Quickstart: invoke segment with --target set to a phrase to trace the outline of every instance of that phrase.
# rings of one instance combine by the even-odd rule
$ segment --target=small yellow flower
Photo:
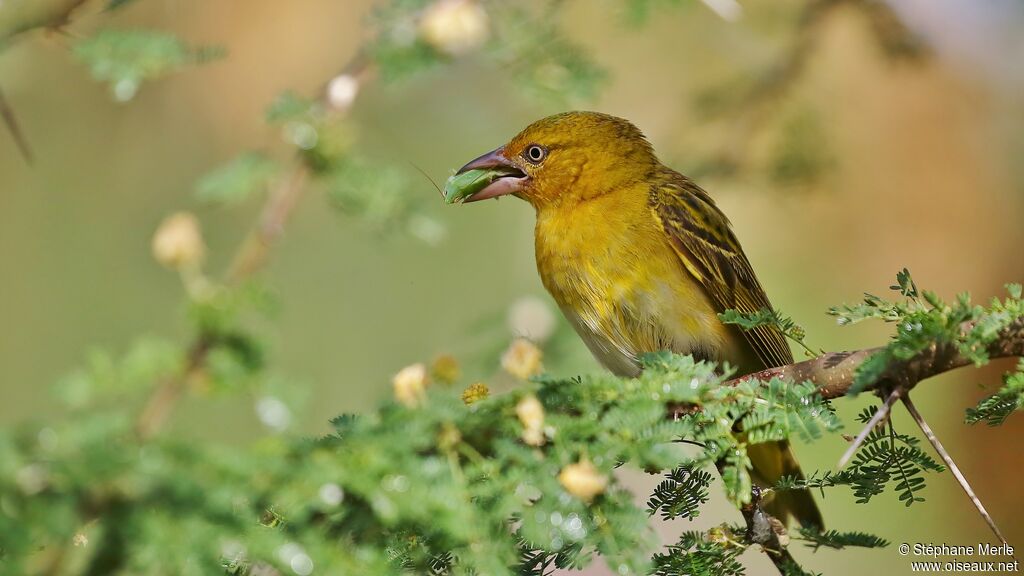
[[[428,383],[427,372],[426,367],[421,363],[417,363],[406,367],[401,370],[393,377],[392,381],[396,400],[408,407],[412,408],[418,406],[422,401],[425,395],[425,390]]]
[[[542,351],[530,341],[522,338],[516,338],[501,357],[501,365],[507,372],[521,379],[527,379],[541,372]]]
[[[193,214],[185,212],[179,212],[168,217],[160,224],[152,240],[152,250],[154,258],[163,266],[173,269],[180,269],[198,266],[203,260],[205,253],[205,248],[198,221]]]
[[[565,466],[559,474],[558,479],[567,492],[589,504],[596,496],[604,492],[607,486],[608,479],[597,470],[589,460],[584,459],[579,462]]]
[[[458,361],[451,355],[445,354],[437,357],[433,362],[431,368],[431,375],[437,382],[448,385],[454,384],[461,377],[461,371]]]
[[[462,392],[461,397],[462,401],[467,405],[471,405],[488,397],[490,392],[485,383],[478,382],[469,386]]]
[[[77,547],[83,547],[87,546],[88,542],[88,538],[85,534],[81,533],[76,533],[73,537],[73,545]]]
[[[460,55],[480,46],[486,41],[489,35],[489,24],[486,10],[476,0],[437,0],[426,9],[419,24],[421,37],[436,50],[452,55]]]
[[[545,440],[544,431],[544,421],[545,415],[543,406],[539,400],[532,394],[521,399],[516,406],[516,414],[523,426],[522,438],[525,443],[532,446],[539,446],[543,444]]]

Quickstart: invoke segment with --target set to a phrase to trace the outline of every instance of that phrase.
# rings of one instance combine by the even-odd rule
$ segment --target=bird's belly
[[[715,309],[700,285],[685,269],[671,249],[635,241],[606,247],[602,250],[590,250],[591,257],[581,259],[582,252],[569,251],[556,254],[538,255],[538,265],[544,283],[570,322],[599,362],[613,373],[623,376],[634,376],[640,372],[640,355],[665,350],[707,359],[737,361],[737,350],[730,332],[719,320]]]

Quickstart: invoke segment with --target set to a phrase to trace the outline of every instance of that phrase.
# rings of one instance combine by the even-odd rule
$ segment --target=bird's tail
[[[748,455],[753,466],[752,475],[755,484],[764,487],[772,486],[784,476],[795,476],[800,479],[805,478],[787,441],[748,445]],[[801,526],[822,530],[824,526],[821,514],[809,489],[773,492],[763,503],[764,510],[787,525],[790,516],[794,517]]]

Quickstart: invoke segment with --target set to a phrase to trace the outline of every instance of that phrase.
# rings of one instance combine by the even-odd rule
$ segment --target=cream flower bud
[[[507,372],[521,379],[527,379],[541,372],[542,351],[530,341],[522,338],[516,338],[501,357],[501,365]]]
[[[589,503],[598,495],[604,492],[607,486],[608,479],[597,470],[589,460],[584,459],[577,463],[565,466],[559,474],[558,479],[567,492],[580,499]]]
[[[520,299],[511,306],[508,315],[508,325],[515,336],[527,337],[536,342],[545,342],[553,333],[556,320],[549,307],[544,301],[537,297],[529,296]]]
[[[426,9],[419,24],[421,37],[436,50],[452,55],[463,54],[483,44],[489,36],[489,24],[486,10],[476,0],[437,0]]]
[[[427,370],[424,364],[418,363],[406,367],[401,370],[393,377],[392,381],[396,400],[406,406],[411,408],[419,405],[423,399],[428,381],[427,376]]]
[[[516,414],[523,426],[522,438],[525,443],[532,446],[539,446],[543,444],[545,440],[544,433],[544,421],[545,415],[543,406],[539,400],[532,394],[521,399],[516,406]]]
[[[193,214],[185,212],[179,212],[168,217],[160,224],[152,240],[152,252],[155,259],[163,266],[173,269],[179,269],[196,266],[204,260],[205,248],[198,221]]]
[[[359,80],[355,76],[348,74],[342,74],[335,77],[328,83],[326,91],[327,96],[327,100],[333,108],[344,111],[351,107],[355,100],[358,94],[360,86]]]

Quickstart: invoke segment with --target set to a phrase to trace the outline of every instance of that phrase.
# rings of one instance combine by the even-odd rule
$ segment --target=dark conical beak
[[[450,204],[458,202],[472,202],[514,193],[520,190],[529,177],[504,155],[504,147],[500,147],[471,161],[461,168],[446,182],[444,193],[446,203]]]

